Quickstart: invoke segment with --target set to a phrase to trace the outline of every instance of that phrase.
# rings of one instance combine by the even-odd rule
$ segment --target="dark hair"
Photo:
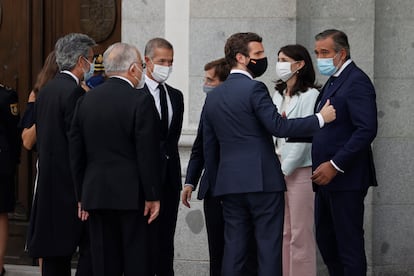
[[[325,39],[329,37],[332,37],[335,47],[335,51],[338,52],[342,49],[345,49],[346,53],[346,60],[347,60],[351,58],[350,51],[350,47],[348,41],[347,35],[342,31],[334,29],[328,29],[316,35],[315,38],[316,41]]]
[[[227,39],[224,50],[225,54],[225,58],[229,65],[233,67],[237,65],[236,55],[239,53],[243,54],[245,56],[249,56],[249,51],[248,44],[251,42],[262,42],[262,37],[255,33],[249,32],[244,33],[236,33],[232,35]]]
[[[145,47],[144,54],[144,55],[148,57],[153,58],[153,53],[155,48],[162,48],[166,49],[173,50],[173,47],[171,43],[165,39],[163,38],[156,37],[148,41]]]
[[[207,71],[211,69],[214,69],[215,73],[215,76],[217,76],[221,82],[225,81],[230,73],[230,67],[225,58],[222,58],[215,60],[208,63],[204,66],[204,71]]]
[[[33,92],[37,95],[38,91],[50,80],[55,76],[58,71],[58,66],[56,62],[56,58],[55,51],[51,51],[53,52],[50,52],[46,59],[42,68],[38,74],[37,76],[36,83],[35,83],[33,88]]]
[[[310,88],[315,88],[317,89],[321,87],[319,84],[315,83],[315,73],[313,65],[312,60],[309,53],[305,47],[298,44],[292,45],[287,45],[283,47],[278,51],[278,56],[282,51],[282,53],[296,61],[304,61],[304,65],[301,69],[296,72],[297,78],[296,82],[293,87],[291,93],[292,96],[300,93],[301,92],[306,92]],[[275,88],[282,96],[284,91],[286,88],[286,83],[278,79],[275,83]]]

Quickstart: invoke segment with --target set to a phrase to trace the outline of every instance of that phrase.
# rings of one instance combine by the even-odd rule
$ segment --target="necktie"
[[[168,110],[167,103],[166,92],[163,85],[159,83],[158,87],[160,92],[160,96],[161,116],[161,137],[163,141],[167,136],[168,130]]]

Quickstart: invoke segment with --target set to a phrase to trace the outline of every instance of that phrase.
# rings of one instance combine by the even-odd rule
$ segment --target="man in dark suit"
[[[70,134],[70,146],[71,162],[78,199],[86,213],[81,214],[81,219],[90,219],[90,236],[94,275],[111,276],[124,276],[150,275],[150,270],[148,252],[150,243],[148,241],[149,225],[158,216],[160,205],[158,193],[160,182],[159,170],[160,166],[159,149],[159,121],[152,96],[142,93],[137,93],[136,87],[142,87],[144,83],[145,67],[138,50],[133,46],[123,43],[115,43],[104,52],[104,65],[109,78],[106,82],[88,92],[77,104]]]
[[[364,215],[364,200],[369,186],[377,186],[371,148],[371,144],[377,134],[377,111],[375,90],[369,78],[350,58],[350,50],[346,34],[337,30],[326,30],[316,36],[315,49],[318,67],[321,74],[330,76],[320,95],[320,103],[329,99],[337,111],[337,119],[314,135],[312,147],[312,159],[314,172],[312,178],[316,192],[315,201],[315,215],[316,237],[321,254],[331,276],[359,276],[366,275],[367,266],[364,245],[363,219]],[[317,101],[316,112],[321,108]]]
[[[196,189],[201,176],[201,181],[197,198],[203,201],[204,211],[209,249],[210,265],[210,276],[220,276],[224,246],[224,223],[220,198],[211,196],[213,195],[206,177],[202,176],[202,172],[204,168],[203,140],[202,133],[203,133],[202,120],[200,120],[195,141],[192,148],[190,159],[188,164],[184,188],[181,196],[183,204],[189,208],[192,191]],[[229,64],[222,58],[207,63],[204,68],[205,74],[203,90],[206,94],[225,80],[230,72]]]
[[[203,134],[206,171],[214,196],[221,196],[223,205],[223,213],[225,224],[225,244],[222,274],[228,276],[245,275],[243,266],[246,260],[249,237],[254,235],[257,245],[258,275],[282,275],[281,257],[285,182],[278,159],[274,150],[272,135],[279,137],[313,135],[321,126],[335,118],[335,110],[327,103],[319,114],[303,118],[289,120],[280,116],[264,84],[252,79],[262,75],[267,67],[267,59],[265,55],[261,37],[254,33],[236,33],[227,40],[225,47],[225,58],[232,68],[231,73],[225,82],[208,94],[203,111]]]
[[[13,211],[15,206],[15,175],[18,163],[20,159],[20,150],[21,142],[18,127],[19,118],[18,97],[17,92],[0,84],[0,275],[3,276],[5,272],[3,265],[4,257],[6,252],[6,248],[8,237],[8,213]]]
[[[84,90],[78,85],[93,69],[93,52],[92,48],[95,44],[94,40],[83,34],[73,33],[60,38],[55,45],[56,59],[60,72],[48,83],[40,91],[35,104],[35,113],[37,144],[39,159],[38,184],[33,205],[31,227],[33,231],[31,238],[28,242],[29,254],[33,257],[43,257],[43,276],[54,275],[70,276],[71,258],[81,240],[85,225],[77,218],[77,204],[75,196],[69,162],[68,135],[76,101],[84,94]],[[81,246],[80,250],[81,254],[78,264],[77,275],[91,275],[90,263],[84,259],[87,255]]]
[[[145,45],[145,61],[147,65],[147,69],[144,88],[140,92],[153,96],[160,120],[160,145],[161,167],[160,173],[162,178],[160,193],[160,202],[161,206],[159,218],[150,226],[151,230],[153,269],[153,273],[159,276],[165,276],[174,275],[173,267],[174,251],[174,239],[180,194],[182,184],[180,159],[178,149],[178,142],[181,134],[184,108],[183,95],[180,91],[170,86],[165,83],[169,76],[172,70],[173,58],[173,46],[166,40],[162,38],[153,38]]]
[[[187,169],[184,188],[181,196],[183,204],[189,208],[191,199],[192,191],[196,189],[199,181],[201,179],[197,197],[199,200],[203,200],[203,204],[207,235],[209,249],[210,267],[210,276],[222,276],[221,272],[224,248],[224,222],[222,208],[221,198],[213,196],[211,188],[207,179],[202,173],[204,169],[203,136],[203,132],[202,119],[200,119],[196,138],[192,147],[191,154]],[[216,87],[226,80],[230,72],[230,68],[224,57],[210,62],[204,66],[205,74],[203,90],[206,94],[210,92]],[[257,275],[256,266],[257,266],[255,244],[254,239],[250,239],[249,245],[248,258],[246,264],[246,271],[245,276],[253,275]]]

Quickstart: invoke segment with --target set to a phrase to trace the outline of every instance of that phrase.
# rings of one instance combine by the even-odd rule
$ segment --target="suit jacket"
[[[38,174],[38,183],[33,206],[31,228],[33,232],[29,238],[29,252],[33,257],[58,256],[68,256],[72,255],[78,244],[82,228],[81,222],[77,216],[77,205],[70,168],[69,159],[68,134],[76,102],[85,92],[76,82],[73,77],[65,73],[59,73],[41,89],[35,103],[35,115],[39,169]]]
[[[193,144],[189,162],[187,167],[186,178],[185,183],[194,185],[194,190],[196,189],[199,181],[200,180],[200,187],[198,191],[197,199],[203,199],[207,196],[211,196],[212,192],[209,185],[205,171],[202,176],[202,173],[205,167],[205,164],[203,148],[203,121],[201,117],[199,124],[196,138]],[[201,181],[200,179],[201,175]]]
[[[311,166],[312,162],[311,157],[311,143],[297,142],[288,142],[278,146],[279,153],[281,160],[281,164],[282,170],[285,175],[289,175],[293,173],[296,168]],[[313,114],[316,100],[319,94],[318,90],[314,88],[311,88],[306,91],[292,97],[285,113],[287,118],[298,118],[307,116]],[[283,97],[277,91],[273,97],[273,101],[280,111],[283,99]]]
[[[14,172],[19,161],[21,144],[20,141],[20,132],[18,128],[19,117],[18,100],[17,92],[13,90],[0,85],[0,174],[9,174]]]
[[[336,108],[336,120],[330,123],[313,136],[312,152],[313,168],[317,168],[322,163],[331,160],[345,173],[339,172],[331,182],[322,188],[329,190],[361,190],[376,184],[376,178],[371,148],[371,144],[377,133],[377,111],[375,90],[368,76],[352,62],[340,73],[331,86],[331,77],[322,89],[320,108],[329,98],[331,103]],[[313,188],[318,189],[317,184]]]
[[[165,141],[160,141],[160,150],[162,170],[162,183],[169,185],[173,188],[180,190],[182,187],[180,156],[179,157],[178,142],[181,134],[184,109],[184,101],[182,92],[166,84],[167,92],[171,102],[173,113],[172,118]],[[144,88],[140,89],[141,92],[152,96],[146,84]],[[166,165],[168,160],[168,166]],[[158,118],[160,120],[159,115]]]
[[[119,78],[113,77],[89,92],[79,100],[75,112],[70,133],[70,145],[71,163],[78,200],[82,202],[83,208],[87,210],[105,209],[110,210],[135,210],[142,209],[145,200],[159,200],[158,192],[160,183],[160,162],[159,157],[156,153],[159,148],[157,137],[159,137],[159,122],[152,98],[147,95],[140,93],[127,82]]]
[[[256,81],[241,73],[232,73],[223,83],[208,94],[204,107],[203,128],[204,148],[205,160],[208,176],[208,180],[213,186],[213,195],[218,196],[227,194],[257,192],[271,192],[282,191],[286,189],[283,175],[281,171],[280,164],[274,150],[272,135],[279,137],[296,136],[309,136],[319,130],[318,118],[314,115],[304,118],[287,120],[281,117],[273,103],[266,87],[262,82]]]

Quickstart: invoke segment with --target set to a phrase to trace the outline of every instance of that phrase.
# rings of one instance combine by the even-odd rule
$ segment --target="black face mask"
[[[247,64],[247,69],[252,73],[253,77],[253,78],[260,77],[266,70],[268,65],[267,58],[268,57],[263,57],[265,58],[257,59],[250,59],[248,66]]]

